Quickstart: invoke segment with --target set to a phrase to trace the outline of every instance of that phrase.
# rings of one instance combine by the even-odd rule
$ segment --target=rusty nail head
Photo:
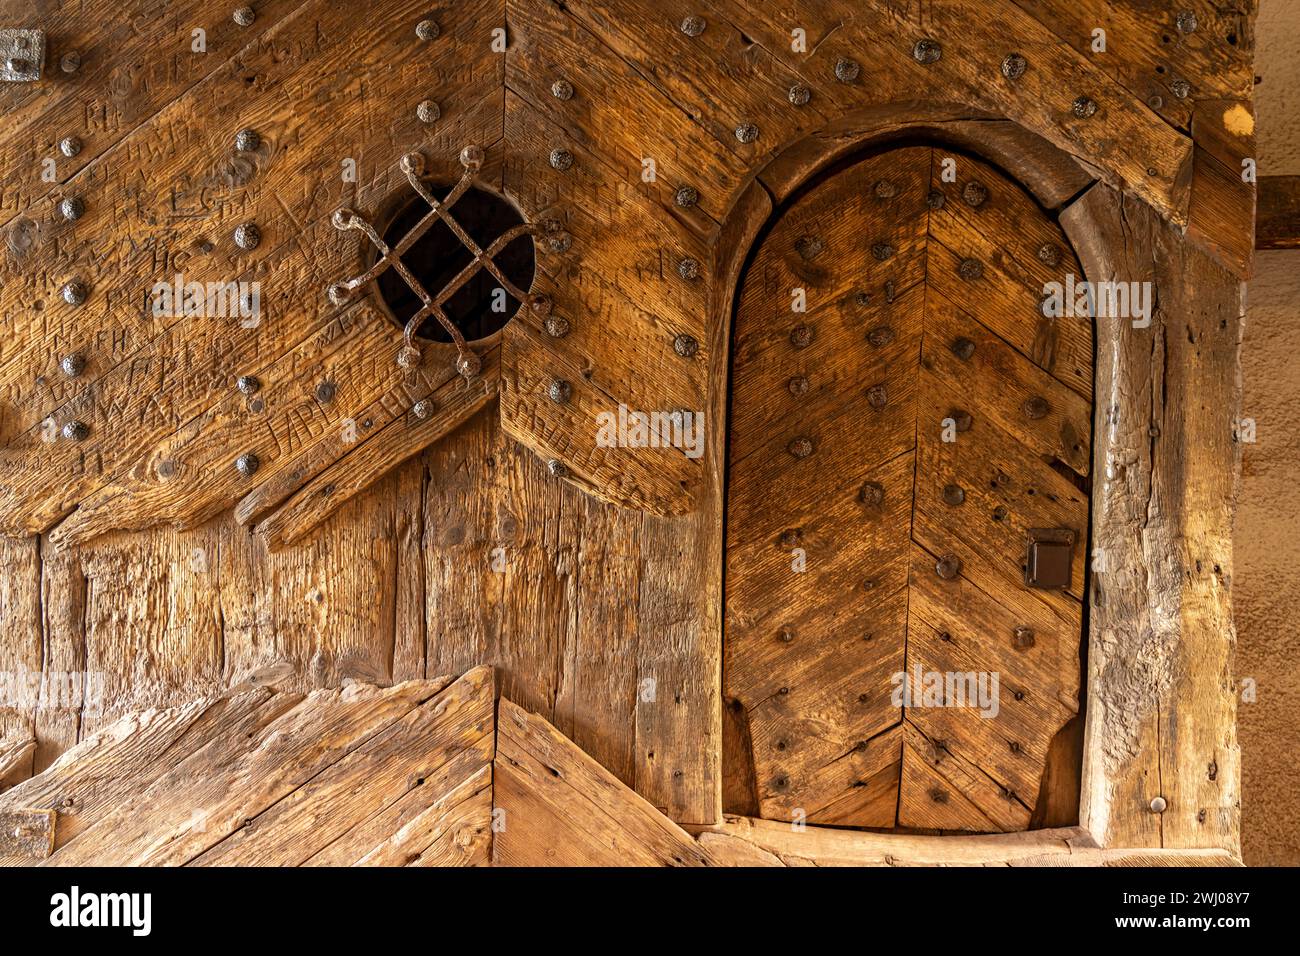
[[[73,306],[79,306],[83,304],[87,298],[88,292],[86,285],[80,279],[74,279],[69,281],[62,287],[61,294],[65,302]]]
[[[418,401],[413,405],[412,411],[416,418],[422,420],[427,420],[433,414],[434,408],[434,404],[432,400],[426,398]]]
[[[544,293],[532,293],[528,300],[530,309],[535,315],[543,317],[551,314],[552,310],[552,302],[549,296]]]
[[[696,259],[687,257],[679,261],[678,268],[679,277],[688,281],[692,281],[697,280],[700,276],[701,272],[699,263]]]
[[[548,335],[554,338],[563,338],[570,332],[570,322],[564,317],[552,314],[546,317],[543,324],[545,330]]]
[[[69,74],[77,72],[81,65],[81,58],[79,53],[74,51],[64,54],[61,59],[60,66],[62,71]]]
[[[967,337],[959,336],[953,340],[950,347],[953,354],[963,361],[968,360],[973,356],[976,350],[976,343]]]
[[[688,334],[682,333],[674,337],[673,347],[676,354],[684,358],[689,358],[695,356],[698,350],[698,342],[694,337]]]
[[[1048,415],[1051,409],[1050,403],[1044,398],[1040,396],[1033,396],[1025,400],[1022,406],[1022,410],[1026,417],[1032,420],[1042,419]]]
[[[694,206],[698,201],[698,191],[693,187],[689,185],[683,185],[678,188],[674,195],[674,201],[677,206],[685,208]]]
[[[434,123],[441,117],[441,111],[439,105],[433,100],[426,99],[422,101],[417,105],[416,114],[419,121],[427,125]]]
[[[883,383],[871,386],[867,390],[866,395],[869,405],[876,410],[881,410],[887,405],[887,391],[886,387]]]
[[[562,478],[568,476],[568,469],[565,464],[556,459],[550,459],[547,463],[547,467],[549,472],[552,476]]]
[[[782,532],[779,538],[779,545],[784,549],[793,548],[799,544],[801,537],[801,529],[795,528],[791,528]]]
[[[59,205],[59,212],[66,221],[75,221],[79,219],[84,215],[85,207],[84,201],[79,197],[67,197],[62,200]]]
[[[789,88],[788,95],[788,99],[790,103],[796,106],[802,106],[807,104],[810,100],[811,96],[811,89],[805,85],[800,83],[796,83]]]
[[[1184,10],[1179,12],[1176,18],[1176,27],[1179,32],[1183,34],[1191,34],[1198,28],[1198,21],[1194,12],[1190,10]]]
[[[561,254],[566,252],[572,247],[572,236],[566,232],[555,232],[548,234],[547,241],[548,245],[553,252]]]
[[[234,235],[235,244],[241,249],[246,251],[254,249],[260,244],[261,236],[259,228],[253,222],[241,223],[235,230]]]
[[[874,347],[879,348],[884,347],[892,343],[896,337],[893,328],[887,325],[883,325],[872,328],[867,334],[867,341]]]
[[[480,372],[482,367],[482,360],[476,353],[468,351],[458,356],[455,365],[456,371],[463,377],[467,379],[472,378]]]
[[[547,396],[553,402],[559,404],[566,403],[571,397],[572,392],[571,385],[566,381],[559,379],[552,379],[548,385],[547,390]]]
[[[399,366],[405,369],[412,369],[418,366],[421,360],[421,352],[416,348],[412,346],[403,346],[399,351],[397,358],[397,362]]]
[[[784,643],[791,643],[794,639],[794,634],[793,629],[787,626],[780,629],[778,633],[778,638]]]
[[[566,149],[560,148],[554,148],[549,155],[549,162],[551,166],[557,170],[564,171],[572,167],[574,160],[573,154]]]
[[[83,422],[74,420],[66,423],[62,429],[62,434],[65,439],[73,441],[83,441],[89,436],[89,427]]]
[[[963,190],[963,199],[972,207],[978,207],[984,203],[988,197],[988,190],[983,184],[976,181],[972,181],[967,183]]]
[[[870,294],[864,291],[860,291],[855,294],[854,299],[855,304],[860,307],[870,306],[871,298]]]
[[[1167,808],[1167,801],[1161,796],[1157,796],[1150,801],[1150,810],[1155,813],[1163,813]]]
[[[754,123],[743,123],[736,126],[734,133],[737,140],[742,143],[747,144],[756,141],[759,135],[759,129]]]
[[[824,243],[819,237],[813,236],[801,236],[795,243],[795,250],[805,261],[811,261],[821,254],[824,248]]]
[[[858,495],[860,503],[870,506],[878,506],[883,503],[885,495],[884,487],[881,483],[874,481],[867,481],[862,485]]]
[[[1040,261],[1049,266],[1054,266],[1059,263],[1061,256],[1061,249],[1054,243],[1049,242],[1044,244],[1037,250],[1037,256]]]
[[[706,28],[706,21],[703,17],[696,15],[689,15],[682,20],[679,26],[680,32],[689,37],[697,37],[703,33]]]
[[[852,83],[857,79],[860,73],[860,67],[858,63],[852,59],[845,57],[839,57],[834,66],[834,72],[837,80],[843,83]]]
[[[239,131],[235,138],[235,147],[237,151],[244,152],[251,152],[258,149],[261,143],[261,139],[260,134],[255,130],[250,128],[246,128]]]
[[[888,259],[894,254],[895,250],[893,246],[887,242],[877,242],[871,248],[872,255],[875,259],[882,262]]]
[[[797,459],[804,459],[810,456],[813,452],[814,448],[812,440],[805,436],[800,436],[791,441],[788,447],[788,453]]]
[[[1025,57],[1019,53],[1010,53],[1003,59],[1000,69],[1003,76],[1010,80],[1016,80],[1023,76],[1027,68],[1027,61]]]
[[[243,6],[236,9],[232,16],[235,23],[242,27],[247,27],[253,24],[255,18],[255,14],[251,6]]]
[[[932,210],[939,210],[946,204],[946,198],[942,191],[936,189],[929,192],[926,199],[927,207]]]
[[[568,80],[562,79],[557,79],[552,85],[551,90],[553,97],[562,101],[568,101],[574,96],[574,88]]]
[[[942,499],[947,505],[955,507],[964,503],[966,495],[964,489],[959,485],[949,483],[943,488],[942,495]]]
[[[912,52],[913,58],[919,63],[930,64],[938,61],[942,55],[942,49],[939,42],[931,38],[923,38],[915,43]]]
[[[884,199],[890,199],[897,195],[898,191],[897,187],[892,183],[885,180],[880,180],[875,183],[874,188],[874,192],[877,198]]]
[[[941,579],[948,580],[953,580],[959,575],[962,567],[960,559],[955,555],[950,553],[942,556],[937,560],[935,567],[936,573]]]
[[[257,471],[260,466],[260,461],[257,455],[252,452],[246,452],[237,458],[235,464],[236,470],[245,477],[249,477]]]
[[[1190,83],[1186,79],[1178,78],[1171,83],[1171,91],[1176,98],[1183,99],[1190,95],[1191,89]]]
[[[802,349],[808,347],[812,342],[814,338],[814,333],[812,327],[805,325],[798,325],[790,333],[789,339],[793,347],[797,349]]]
[[[257,377],[250,375],[239,376],[236,382],[236,387],[242,394],[251,395],[259,391],[261,387],[261,382]]]
[[[59,151],[66,157],[71,158],[76,156],[81,151],[82,143],[78,137],[74,136],[70,136],[62,139],[59,144]]]
[[[1072,102],[1071,111],[1074,116],[1078,118],[1084,119],[1092,117],[1097,111],[1097,104],[1090,98],[1086,96],[1079,96]]]
[[[329,380],[318,383],[315,389],[315,396],[317,400],[322,403],[327,403],[333,400],[336,394],[336,385]]]
[[[429,41],[438,37],[440,33],[440,29],[437,23],[430,19],[425,19],[418,22],[416,26],[416,34],[419,39],[425,41]]]
[[[794,376],[788,380],[788,389],[791,394],[797,396],[805,394],[808,390],[810,384],[806,376]]]
[[[1013,646],[1019,650],[1026,650],[1033,647],[1036,642],[1034,631],[1030,627],[1021,625],[1016,627],[1013,632]]]
[[[75,378],[80,376],[84,372],[86,364],[84,357],[78,353],[74,353],[64,357],[60,363],[60,367],[64,375],[69,378]]]
[[[959,265],[958,272],[961,278],[967,281],[975,281],[979,279],[983,276],[983,266],[977,259],[971,258],[966,258],[961,261]]]

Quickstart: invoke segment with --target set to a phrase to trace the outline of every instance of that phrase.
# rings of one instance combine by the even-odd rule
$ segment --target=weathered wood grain
[[[1287,249],[1300,247],[1300,176],[1265,176],[1260,178],[1258,185],[1256,232],[1256,249]]]

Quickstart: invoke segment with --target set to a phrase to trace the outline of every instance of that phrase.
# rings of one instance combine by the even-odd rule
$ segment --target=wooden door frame
[[[1055,145],[1013,122],[956,105],[907,103],[855,112],[782,149],[745,189],[725,220],[713,252],[714,295],[710,302],[709,428],[725,436],[732,324],[741,275],[754,242],[784,198],[841,157],[886,146],[891,140],[924,138],[968,151],[1000,167],[1054,214],[1074,247],[1089,281],[1150,281],[1159,302],[1149,328],[1134,329],[1129,318],[1096,317],[1091,537],[1105,562],[1090,575],[1087,698],[1079,827],[1007,835],[924,837],[815,828],[790,835],[806,848],[823,846],[848,862],[999,862],[1074,853],[1074,848],[1158,850],[1143,861],[1176,863],[1239,862],[1239,756],[1232,661],[1231,527],[1241,455],[1233,433],[1240,399],[1239,350],[1243,301],[1241,282],[1144,203],[1100,179]],[[707,830],[774,853],[788,824],[732,817]],[[709,442],[714,526],[720,587],[726,441]],[[720,594],[712,604],[720,635],[723,610]],[[1084,854],[1076,862],[1108,862],[1104,857]]]

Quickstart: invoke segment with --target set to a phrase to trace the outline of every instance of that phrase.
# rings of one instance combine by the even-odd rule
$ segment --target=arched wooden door
[[[823,177],[790,203],[760,242],[742,281],[734,327],[728,460],[724,693],[743,733],[730,735],[729,772],[742,763],[760,816],[838,825],[1004,831],[1029,827],[1054,738],[1078,711],[1087,535],[1093,362],[1092,321],[1085,315],[1044,316],[1044,290],[1053,282],[1082,281],[1081,270],[1061,230],[1021,188],[982,162],[940,147],[912,146],[890,150]],[[955,161],[955,181],[945,181],[946,160]]]

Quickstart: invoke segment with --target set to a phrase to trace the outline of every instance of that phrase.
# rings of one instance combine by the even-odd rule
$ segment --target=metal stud
[[[1097,104],[1090,98],[1086,96],[1079,96],[1072,102],[1071,111],[1074,116],[1078,118],[1084,119],[1092,117],[1097,111]]]
[[[1034,631],[1030,627],[1021,625],[1016,627],[1013,632],[1013,646],[1019,650],[1026,650],[1033,647],[1036,642]]]
[[[78,279],[73,279],[64,284],[61,290],[62,297],[67,304],[74,306],[81,306],[85,301],[88,294],[88,290],[84,282]]]
[[[60,363],[61,370],[65,377],[70,378],[77,378],[84,372],[86,365],[84,357],[78,353],[74,353],[64,357]]]
[[[812,342],[814,338],[814,331],[810,326],[804,325],[798,325],[790,333],[789,339],[793,347],[797,349],[802,349],[808,347]]]
[[[956,484],[946,484],[942,491],[942,499],[944,503],[952,507],[957,507],[964,503],[966,495],[964,489],[960,486]]]
[[[466,352],[459,355],[455,364],[456,371],[463,377],[467,379],[471,379],[481,371],[482,365],[482,361],[478,355],[472,352]]]
[[[483,148],[476,144],[469,144],[462,148],[459,156],[459,160],[463,168],[472,171],[476,171],[480,169],[485,159],[485,152]]]
[[[915,43],[912,52],[913,58],[919,63],[930,64],[938,61],[942,55],[942,49],[939,42],[930,38],[923,38]]]
[[[874,409],[879,411],[885,407],[887,403],[887,390],[885,384],[879,384],[869,387],[866,392],[866,395],[869,405]]]
[[[83,422],[74,420],[66,423],[62,429],[62,435],[65,439],[79,442],[85,440],[89,435],[89,427]]]
[[[236,387],[242,394],[249,395],[257,393],[261,387],[261,382],[257,377],[250,375],[239,376],[236,382]]]
[[[1044,398],[1040,396],[1034,396],[1027,399],[1022,405],[1022,410],[1026,417],[1032,420],[1036,420],[1044,418],[1051,410],[1050,403]]]
[[[747,144],[754,142],[759,137],[759,129],[754,123],[743,123],[736,126],[734,133],[737,140],[742,143]]]
[[[1194,12],[1190,10],[1185,10],[1178,13],[1175,23],[1177,30],[1184,35],[1194,33],[1198,26],[1198,21]]]
[[[1149,806],[1152,812],[1157,813],[1162,813],[1166,810],[1168,805],[1166,799],[1161,796],[1157,796],[1152,799]]]
[[[689,15],[682,20],[679,26],[680,32],[689,37],[697,37],[703,33],[707,24],[703,17],[696,15]]]
[[[399,351],[396,360],[400,368],[410,370],[419,366],[421,359],[421,355],[420,350],[412,346],[403,346]]]
[[[334,382],[328,381],[321,381],[315,388],[314,393],[316,400],[323,404],[331,402],[336,394],[337,388]]]
[[[684,185],[678,188],[674,195],[674,201],[677,206],[684,208],[688,208],[694,206],[698,201],[698,192],[694,186]]]
[[[1163,108],[1164,104],[1163,97],[1157,94],[1154,94],[1148,98],[1147,105],[1154,110],[1159,110]]]
[[[243,477],[248,477],[254,474],[260,468],[260,458],[253,452],[245,452],[238,457],[235,462],[235,468]]]
[[[894,254],[895,250],[893,246],[887,242],[877,242],[871,248],[872,255],[875,259],[882,262],[887,260]]]
[[[892,327],[887,325],[882,325],[874,328],[869,331],[866,336],[868,343],[877,348],[881,348],[890,344],[895,340],[896,334]]]
[[[967,281],[975,281],[979,279],[983,276],[983,268],[981,263],[977,260],[973,258],[966,258],[961,261],[958,268],[958,272],[961,278]]]
[[[417,117],[420,122],[429,125],[435,123],[440,118],[441,114],[440,108],[436,102],[427,99],[422,101],[417,105],[416,112]]]
[[[260,244],[261,238],[260,230],[253,222],[246,222],[236,227],[234,234],[235,244],[241,249],[248,251],[254,249]]]
[[[558,100],[565,101],[572,99],[574,92],[574,88],[568,80],[562,79],[558,79],[551,85],[551,90],[552,96]]]
[[[936,573],[941,579],[948,580],[953,580],[960,574],[961,568],[961,560],[955,555],[950,553],[944,555],[937,560],[935,567]]]
[[[889,199],[895,197],[898,192],[898,188],[891,182],[884,180],[880,180],[875,183],[873,190],[876,197],[880,199]]]
[[[796,106],[804,106],[811,100],[811,91],[809,87],[801,83],[796,83],[791,86],[788,91],[788,99],[790,103]]]
[[[572,237],[569,233],[561,231],[548,234],[547,243],[552,252],[561,254],[566,252],[572,247]]]
[[[82,142],[77,136],[69,136],[62,139],[59,144],[59,151],[66,157],[71,158],[76,156],[82,150]]]
[[[867,481],[861,487],[859,491],[858,498],[861,503],[868,506],[878,506],[883,503],[885,495],[884,487],[881,483],[873,481]]]
[[[818,237],[805,235],[796,240],[795,245],[796,252],[806,261],[810,261],[816,258],[824,250],[824,242]]]
[[[792,643],[795,637],[793,629],[787,626],[788,627],[782,627],[778,632],[777,636],[780,641],[784,643]]]
[[[971,339],[964,337],[957,337],[952,342],[950,348],[953,354],[963,361],[968,360],[973,356],[976,350],[976,343]]]
[[[1023,76],[1027,68],[1027,59],[1019,53],[1011,53],[1006,56],[1001,63],[1000,70],[1003,76],[1010,80],[1016,80]]]
[[[562,462],[556,459],[550,459],[547,463],[547,467],[550,474],[555,477],[560,478],[566,477],[569,473],[567,466]]]
[[[572,394],[572,389],[570,384],[566,381],[559,379],[552,379],[547,387],[547,396],[553,403],[560,404],[568,402]]]
[[[988,200],[988,190],[983,184],[976,181],[972,181],[967,183],[963,190],[963,198],[967,204],[973,207],[978,207]]]
[[[698,260],[688,257],[680,260],[678,264],[678,273],[681,278],[688,281],[693,281],[698,280],[701,274],[701,269]]]
[[[69,74],[75,73],[81,68],[81,58],[79,53],[72,51],[63,55],[60,62],[60,67],[63,72]]]
[[[860,65],[855,61],[846,57],[839,57],[834,66],[834,73],[837,80],[843,83],[851,83],[857,80],[860,73]]]
[[[696,355],[698,348],[698,342],[694,337],[688,334],[682,333],[674,337],[673,348],[675,353],[684,358],[690,358]]]
[[[953,419],[957,432],[964,432],[969,431],[973,424],[973,418],[969,412],[961,409],[951,409],[947,417]]]
[[[549,163],[553,168],[561,171],[565,171],[572,167],[574,160],[573,154],[566,149],[560,148],[556,148],[551,151],[549,155]]]
[[[242,27],[247,27],[252,25],[255,19],[255,14],[253,10],[250,6],[243,6],[234,11],[232,18],[236,24]]]
[[[812,440],[804,435],[796,438],[789,443],[788,450],[789,454],[797,459],[804,459],[810,456],[814,450],[814,446]]]
[[[927,207],[931,210],[939,210],[946,204],[946,198],[944,193],[938,190],[932,190],[928,193],[926,201]]]
[[[1061,256],[1061,250],[1056,244],[1048,242],[1040,246],[1036,253],[1037,257],[1041,262],[1050,267],[1054,267],[1059,263]]]
[[[235,149],[241,152],[252,152],[257,150],[261,143],[261,139],[260,134],[255,130],[250,128],[246,128],[239,131],[235,138]]]
[[[806,376],[795,376],[790,378],[787,384],[787,388],[792,395],[799,396],[805,394],[809,388],[809,381]]]
[[[79,219],[83,216],[85,209],[84,201],[79,197],[67,197],[62,200],[59,205],[59,212],[66,221],[75,221]]]
[[[1173,81],[1170,88],[1173,95],[1179,99],[1185,99],[1190,95],[1191,89],[1190,83],[1186,79],[1178,78]]]
[[[426,420],[431,417],[435,409],[434,402],[428,398],[417,401],[412,407],[412,412],[415,417],[420,420]]]
[[[864,291],[860,291],[854,294],[854,301],[857,306],[862,307],[866,307],[870,305],[871,298],[870,294]]]
[[[440,33],[440,29],[437,23],[430,19],[424,19],[417,23],[415,31],[418,38],[423,41],[430,41],[438,37]]]
[[[566,318],[556,315],[550,315],[543,321],[543,327],[547,334],[554,338],[563,338],[570,332],[570,323]]]

